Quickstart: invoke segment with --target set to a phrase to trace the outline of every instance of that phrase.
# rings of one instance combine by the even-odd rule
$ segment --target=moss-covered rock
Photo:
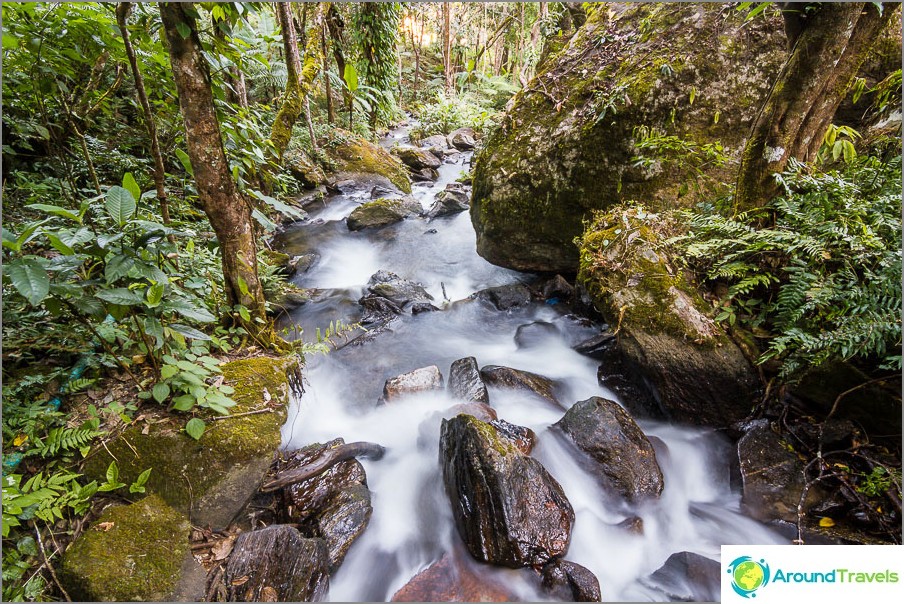
[[[693,201],[693,192],[680,196],[693,171],[686,162],[656,162],[645,168],[635,166],[641,129],[677,136],[699,145],[720,141],[728,157],[738,157],[752,121],[785,57],[785,40],[780,17],[766,17],[743,23],[743,15],[714,4],[636,4],[604,5],[591,11],[587,21],[562,50],[547,59],[535,78],[514,97],[499,128],[476,158],[471,211],[479,253],[493,263],[520,270],[574,272],[579,258],[573,239],[580,235],[591,210],[606,208],[621,200],[642,199],[664,206]],[[707,167],[707,176],[733,182],[734,175],[729,161],[725,168]]]
[[[191,527],[186,516],[170,507],[160,496],[152,495],[132,505],[119,506],[106,510],[98,519],[96,523],[71,544],[63,556],[59,576],[71,597],[81,601],[171,601],[180,577],[180,568],[189,549],[189,532]]]
[[[336,137],[327,144],[324,148],[331,166],[338,175],[339,180],[343,176],[347,178],[352,174],[366,174],[382,176],[404,193],[411,193],[411,182],[408,171],[401,161],[382,148],[358,136],[343,130],[336,130]]]
[[[704,425],[725,426],[747,416],[759,389],[759,381],[744,353],[708,315],[710,307],[671,262],[659,244],[660,232],[666,228],[659,216],[637,207],[620,206],[598,216],[588,227],[581,241],[578,280],[587,290],[595,306],[614,329],[617,339],[618,364],[667,416],[682,421]]]
[[[368,228],[376,228],[402,221],[407,217],[422,212],[422,207],[418,201],[408,195],[406,198],[398,199],[381,198],[364,203],[353,210],[346,220],[349,230],[356,231]]]
[[[297,358],[256,357],[227,363],[222,367],[225,383],[235,387],[233,414],[266,409],[266,412],[207,422],[207,431],[196,441],[182,431],[185,418],[169,419],[147,426],[136,425],[127,429],[116,439],[95,451],[86,464],[85,472],[88,477],[102,480],[110,462],[115,458],[120,469],[120,480],[128,484],[147,468],[153,468],[147,486],[149,492],[157,494],[173,507],[189,515],[195,524],[224,527],[245,504],[260,484],[281,442],[281,427],[286,422],[290,390],[299,383],[299,362]]]
[[[326,181],[326,176],[323,170],[304,150],[297,148],[287,152],[284,158],[283,163],[287,170],[305,187],[314,188],[322,184]]]

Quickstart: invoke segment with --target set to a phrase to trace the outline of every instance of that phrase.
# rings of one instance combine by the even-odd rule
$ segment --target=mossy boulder
[[[290,391],[300,383],[298,358],[257,357],[229,362],[222,366],[225,383],[235,387],[233,414],[265,410],[261,413],[207,422],[207,429],[199,440],[192,439],[182,429],[187,418],[167,418],[158,423],[132,426],[115,439],[94,452],[86,464],[85,473],[89,478],[102,481],[108,464],[116,458],[120,472],[120,481],[130,484],[144,469],[153,468],[146,488],[181,512],[188,514],[195,524],[224,528],[247,502],[259,486],[281,442],[281,428],[286,420]]]
[[[326,181],[326,175],[323,170],[304,150],[297,148],[287,152],[284,158],[283,163],[290,174],[304,186],[310,188],[318,187]]]
[[[644,168],[635,166],[643,131],[679,137],[696,146],[720,142],[727,157],[738,158],[751,123],[786,57],[785,40],[780,16],[762,16],[745,24],[743,15],[717,4],[637,4],[600,5],[590,10],[588,19],[563,49],[545,61],[536,77],[512,99],[500,126],[477,156],[474,169],[471,217],[476,231],[478,252],[492,263],[519,270],[575,272],[579,254],[572,241],[583,232],[583,222],[594,209],[604,209],[622,200],[641,199],[663,206],[696,202],[694,191],[681,195],[694,173],[691,161],[656,161]],[[723,168],[707,167],[707,175],[715,180],[735,180],[730,161]]]
[[[683,422],[724,427],[747,416],[758,394],[760,381],[741,349],[709,316],[711,308],[669,259],[660,242],[661,232],[667,228],[661,218],[638,207],[619,206],[606,213],[600,213],[581,239],[579,281],[588,291],[595,306],[612,327],[617,339],[618,363],[636,385],[665,416]]]
[[[181,574],[180,569],[189,548],[189,533],[191,526],[186,516],[170,507],[160,496],[151,495],[134,504],[113,507],[104,511],[94,524],[69,546],[62,558],[59,576],[71,597],[78,601],[172,601]]]
[[[377,228],[400,222],[409,216],[421,213],[423,209],[419,202],[412,197],[408,196],[400,199],[381,198],[364,203],[353,210],[346,220],[349,230],[356,231],[371,228]]]
[[[401,161],[382,148],[356,135],[338,128],[335,133],[335,138],[324,147],[331,167],[337,173],[336,178],[340,180],[362,174],[373,175],[384,178],[401,191],[405,193],[411,193],[411,182],[408,171]]]

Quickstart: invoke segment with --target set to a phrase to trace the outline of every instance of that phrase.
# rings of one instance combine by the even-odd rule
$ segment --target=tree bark
[[[298,51],[298,43],[292,18],[287,2],[280,2],[276,5],[282,28],[283,43],[287,67],[287,80],[282,102],[275,118],[270,137],[280,161],[290,141],[293,127],[304,110],[304,100],[311,91],[323,61],[321,39],[320,35],[329,3],[319,3],[307,35],[303,66]]]
[[[258,337],[269,324],[266,319],[264,295],[258,275],[256,248],[250,205],[240,195],[232,178],[222,139],[214,102],[208,64],[202,52],[191,3],[161,2],[160,9],[185,129],[187,150],[192,167],[200,201],[219,242],[227,300],[230,305],[240,304],[248,308],[252,321],[241,321],[252,336]],[[180,32],[190,32],[184,37]]]
[[[445,83],[445,89],[447,93],[451,93],[454,89],[454,78],[452,62],[451,25],[451,4],[446,0],[442,5],[443,23],[442,29],[443,41],[443,59]]]
[[[167,197],[165,189],[165,168],[159,144],[154,116],[149,104],[143,77],[138,66],[136,55],[130,39],[127,23],[131,8],[131,2],[120,2],[116,8],[116,18],[131,69],[138,99],[145,117],[145,123],[151,146],[151,153],[154,163],[154,170],[153,175],[158,203],[160,207],[162,222],[166,225],[170,224],[170,217]]]
[[[756,119],[742,155],[736,190],[735,207],[739,212],[766,205],[779,190],[773,176],[784,170],[792,157],[802,161],[812,161],[819,149],[826,131],[879,32],[887,25],[900,6],[884,3],[881,16],[875,5],[867,3],[822,3],[818,9],[803,22],[794,21],[793,28],[800,26],[793,48]]]

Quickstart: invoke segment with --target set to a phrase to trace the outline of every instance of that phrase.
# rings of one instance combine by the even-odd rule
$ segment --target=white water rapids
[[[292,409],[282,434],[285,447],[292,449],[342,436],[347,441],[372,441],[388,449],[381,461],[362,460],[373,497],[373,517],[331,581],[330,598],[335,601],[386,601],[411,578],[460,543],[442,482],[438,448],[440,419],[456,414],[448,409],[458,402],[442,394],[419,395],[391,405],[376,406],[385,379],[428,365],[437,365],[447,379],[451,361],[474,355],[480,367],[494,363],[534,372],[564,382],[569,390],[568,405],[595,395],[619,400],[597,382],[598,362],[572,351],[571,346],[599,332],[599,327],[565,314],[567,309],[540,303],[503,313],[466,297],[483,288],[531,280],[531,276],[495,267],[476,255],[474,233],[467,212],[434,220],[415,217],[376,231],[349,232],[343,219],[370,195],[338,195],[311,210],[311,221],[290,227],[280,243],[289,255],[316,251],[321,256],[308,272],[295,278],[297,285],[318,290],[312,301],[293,311],[286,324],[303,327],[305,340],[337,318],[351,324],[363,313],[357,302],[369,277],[382,268],[423,284],[434,297],[434,305],[443,307],[444,293],[452,303],[444,311],[402,316],[371,342],[309,357],[305,373],[305,392]],[[720,544],[785,543],[785,538],[739,513],[739,494],[729,487],[730,461],[735,452],[726,438],[712,430],[639,420],[642,429],[654,442],[666,485],[661,499],[635,508],[607,495],[594,477],[549,429],[565,412],[518,392],[490,389],[491,404],[503,420],[531,428],[539,438],[533,454],[561,484],[577,515],[567,558],[588,568],[598,576],[604,601],[663,601],[667,595],[651,586],[648,578],[673,552],[690,551],[718,560]],[[435,195],[463,171],[469,154],[462,154],[456,163],[444,163],[437,183],[414,185],[414,196],[428,209]],[[529,579],[531,570],[485,569],[525,600],[545,599]],[[513,338],[518,325],[544,320],[558,326],[558,333],[535,347],[519,349]],[[643,534],[634,534],[617,524],[634,515],[643,519]]]

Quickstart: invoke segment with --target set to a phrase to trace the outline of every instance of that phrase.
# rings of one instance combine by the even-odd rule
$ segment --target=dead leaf
[[[13,441],[13,445],[18,447],[19,446],[24,443],[28,440],[28,435],[23,433],[18,435],[17,435]]]
[[[239,586],[243,585],[249,581],[250,577],[249,575],[243,575],[243,576],[236,579],[231,582],[231,586]]]
[[[107,532],[115,526],[115,522],[102,522],[95,525],[95,529],[103,532]]]
[[[146,359],[145,355],[139,355],[141,354],[132,356],[132,360],[133,364],[138,365],[142,364],[144,363]]]
[[[141,431],[142,436],[143,435],[149,435],[150,425],[149,423],[145,423]]]
[[[835,523],[833,519],[828,517],[824,517],[820,519],[819,523],[820,527],[826,527],[826,528],[835,526]]]
[[[262,589],[260,601],[265,602],[278,602],[278,592],[272,586],[266,586]]]
[[[236,538],[235,536],[230,536],[217,542],[211,549],[214,560],[218,561],[226,559],[231,552]]]
[[[211,384],[211,387],[217,387],[221,386],[224,383],[225,377],[221,375],[217,376]]]

